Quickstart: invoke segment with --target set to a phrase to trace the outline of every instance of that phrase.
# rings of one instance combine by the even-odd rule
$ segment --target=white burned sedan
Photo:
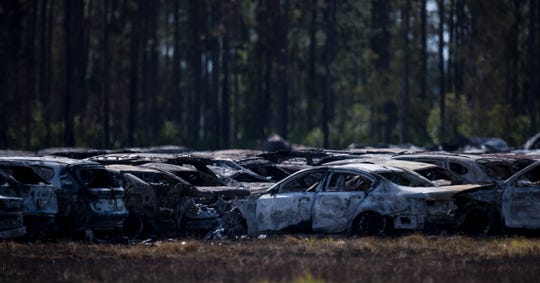
[[[453,213],[456,208],[451,197],[458,192],[476,188],[478,185],[466,185],[437,187],[421,176],[413,172],[393,167],[373,164],[349,164],[341,166],[316,167],[300,171],[275,184],[262,194],[254,195],[250,198],[237,200],[236,203],[246,221],[249,234],[270,231],[300,230],[327,233],[351,232],[360,234],[377,235],[392,229],[422,230],[432,224],[456,225],[456,219]]]

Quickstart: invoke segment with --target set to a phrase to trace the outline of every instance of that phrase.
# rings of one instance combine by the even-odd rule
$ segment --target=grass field
[[[437,282],[538,282],[540,277],[540,237],[523,237],[471,238],[459,236],[446,237],[442,236],[411,235],[388,238],[358,238],[294,235],[276,235],[261,239],[244,239],[213,242],[189,239],[164,241],[147,244],[128,245],[90,244],[69,241],[53,243],[32,243],[0,242],[1,282],[209,282]]]

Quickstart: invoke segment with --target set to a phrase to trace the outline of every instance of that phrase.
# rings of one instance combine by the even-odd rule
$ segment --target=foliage
[[[533,0],[514,1],[442,0],[373,1],[300,0],[230,0],[174,1],[110,0],[37,1],[16,0],[0,2],[0,132],[0,148],[32,149],[54,146],[117,147],[175,143],[198,149],[212,149],[230,147],[253,147],[262,139],[275,132],[296,143],[319,147],[341,148],[350,144],[407,143],[422,145],[445,142],[463,136],[499,136],[517,147],[538,130],[540,123],[540,55],[538,4]],[[410,28],[405,32],[403,14],[408,6]],[[440,3],[445,6],[443,18],[439,19]],[[440,115],[443,111],[446,118],[442,126]],[[411,134],[401,137],[404,128]],[[446,94],[445,105],[439,99]]]
[[[465,97],[457,97],[452,93],[446,94],[446,122],[443,126],[440,119],[440,108],[436,107],[431,110],[428,121],[428,127],[430,136],[435,143],[453,142],[462,137],[467,137],[471,135],[471,113],[466,101]]]

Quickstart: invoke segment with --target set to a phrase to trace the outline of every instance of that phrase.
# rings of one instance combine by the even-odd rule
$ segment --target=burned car
[[[501,227],[501,212],[503,193],[503,183],[520,170],[533,162],[532,159],[509,155],[469,155],[459,154],[455,155],[443,154],[419,154],[417,155],[405,155],[393,157],[396,159],[418,161],[432,163],[448,169],[472,183],[487,184],[486,186],[457,194],[454,198],[465,223],[462,227],[464,231],[478,235],[484,235],[499,231]]]
[[[470,183],[464,178],[449,170],[434,164],[421,162],[401,160],[378,158],[357,158],[355,159],[347,159],[326,163],[326,165],[331,166],[360,163],[376,164],[385,165],[406,169],[417,173],[429,180],[437,186],[456,185],[466,184]]]
[[[237,163],[229,159],[208,159],[204,161],[209,168],[217,175],[224,180],[231,179],[235,180],[239,182],[247,183],[268,182],[268,179],[256,173],[251,170],[241,166]]]
[[[234,201],[246,220],[250,234],[268,231],[301,230],[328,233],[348,232],[371,235],[379,235],[391,230],[422,230],[435,225],[443,225],[451,227],[460,226],[453,212],[456,207],[452,198],[456,193],[476,188],[478,185],[468,185],[437,187],[416,173],[388,166],[369,164],[350,164],[339,166],[322,166],[300,171],[277,183],[261,195]]]
[[[533,160],[526,158],[521,158],[505,156],[485,155],[471,155],[457,154],[453,155],[447,154],[418,154],[414,155],[401,155],[393,157],[395,159],[423,162],[435,164],[452,171],[466,179],[471,183],[498,183],[500,184],[517,172],[533,162]]]
[[[23,162],[0,160],[0,194],[5,196],[20,197],[24,200],[24,220],[29,232],[43,233],[50,234],[55,232],[55,219],[58,213],[58,206],[57,199],[54,187],[38,175],[27,165]]]
[[[232,198],[249,195],[248,191],[239,189],[216,187],[196,187],[175,175],[149,167],[117,164],[106,165],[107,170],[113,173],[123,184],[126,190],[126,206],[130,215],[125,227],[127,232],[136,237],[141,233],[158,235],[203,233],[211,231],[220,225],[234,207],[229,201]]]
[[[243,159],[238,161],[238,164],[258,174],[267,178],[268,181],[277,182],[285,178],[295,172],[291,172],[283,168],[272,162],[260,157],[253,157],[251,158]]]
[[[121,231],[127,212],[124,205],[124,189],[112,177],[100,163],[59,157],[13,157],[12,160],[25,163],[42,178],[54,186],[58,205],[57,223],[62,231],[72,234],[84,233],[87,238],[94,238],[94,232],[117,232]]]
[[[505,226],[511,228],[540,229],[540,162],[535,162],[504,182],[504,189],[502,199],[502,215]]]
[[[16,238],[22,236],[26,233],[26,228],[23,224],[24,202],[22,198],[16,197],[12,197],[4,196],[0,195],[0,239]]]
[[[142,167],[151,168],[159,171],[171,173],[185,181],[194,186],[213,187],[219,187],[226,186],[226,184],[217,178],[213,176],[200,171],[192,167],[176,165],[164,163],[147,163],[140,165]]]

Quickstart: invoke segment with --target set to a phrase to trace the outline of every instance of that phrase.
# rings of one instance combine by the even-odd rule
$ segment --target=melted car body
[[[296,229],[305,229],[316,232],[337,233],[346,231],[370,234],[379,234],[389,229],[398,229],[421,230],[431,225],[457,225],[453,211],[456,207],[452,199],[453,194],[474,188],[475,185],[436,187],[426,179],[412,172],[393,167],[370,164],[351,164],[341,166],[325,166],[302,170],[277,183],[263,194],[246,199],[237,200],[236,203],[246,219],[250,233]]]
[[[103,165],[95,162],[56,157],[15,157],[10,159],[23,162],[42,178],[54,186],[58,205],[57,222],[65,232],[89,231],[121,231],[127,213],[124,203],[124,190],[105,169]]]
[[[131,226],[141,225],[146,227],[145,232],[162,234],[209,231],[218,226],[223,215],[232,209],[227,200],[239,196],[247,196],[249,191],[227,187],[196,187],[188,183],[174,174],[149,167],[117,164],[106,165],[107,169],[121,179],[126,189],[126,205],[130,214],[130,218],[128,230],[138,230]]]
[[[20,197],[24,200],[24,217],[25,223],[29,231],[31,231],[51,233],[55,231],[55,219],[58,213],[58,206],[56,194],[54,187],[38,175],[27,165],[23,162],[11,161],[0,161],[0,194],[7,196]]]

